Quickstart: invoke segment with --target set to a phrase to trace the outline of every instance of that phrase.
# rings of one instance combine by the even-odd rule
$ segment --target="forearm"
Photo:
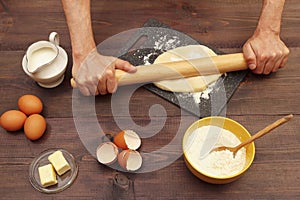
[[[90,0],[62,0],[63,8],[65,13],[68,26],[70,34],[70,36],[72,47],[73,56],[78,57],[82,56],[82,52],[90,52],[91,50],[95,48],[95,43],[93,35],[91,20],[90,7]]]
[[[285,0],[264,0],[261,13],[256,30],[256,32],[260,32],[273,33],[276,35],[279,35],[280,33],[281,19]]]

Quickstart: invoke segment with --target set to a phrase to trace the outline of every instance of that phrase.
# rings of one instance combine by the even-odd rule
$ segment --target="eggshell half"
[[[117,160],[118,152],[118,148],[114,143],[110,142],[104,142],[99,145],[96,151],[97,159],[100,163],[107,165],[111,165],[112,164]]]
[[[141,140],[138,134],[132,130],[124,130],[120,132],[114,137],[114,143],[120,148],[124,150],[127,149],[137,150],[140,146],[141,144]]]
[[[124,150],[118,155],[118,159],[119,165],[123,168],[128,171],[135,171],[139,169],[142,165],[142,157],[138,151],[127,149],[129,150]]]

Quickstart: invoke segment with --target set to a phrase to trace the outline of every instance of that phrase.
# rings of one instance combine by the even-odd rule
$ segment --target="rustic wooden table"
[[[287,0],[282,21],[282,37],[291,51],[287,67],[269,76],[259,76],[249,73],[237,90],[227,105],[226,115],[242,124],[252,133],[260,129],[282,116],[291,113],[295,115],[292,121],[276,130],[271,134],[255,142],[256,146],[256,156],[253,164],[244,176],[231,184],[221,185],[212,185],[201,181],[188,171],[181,156],[169,165],[161,169],[145,173],[134,174],[119,172],[111,168],[100,165],[87,150],[81,141],[74,123],[72,112],[72,89],[69,83],[72,62],[70,59],[64,82],[54,89],[43,89],[24,74],[21,68],[21,60],[28,45],[36,41],[46,39],[51,31],[57,31],[61,38],[61,46],[65,48],[70,58],[71,52],[68,31],[60,1],[34,1],[0,0],[0,86],[0,113],[17,107],[17,100],[21,95],[30,93],[39,96],[44,103],[43,114],[47,121],[47,131],[40,140],[32,142],[25,137],[22,130],[11,134],[0,128],[0,199],[201,199],[300,199],[300,158],[299,111],[300,66],[299,62],[300,50],[299,27],[300,17],[299,13],[300,5],[297,0]],[[256,0],[244,1],[223,0],[207,1],[173,1],[169,0],[121,1],[96,1],[92,2],[92,14],[96,41],[100,42],[113,35],[129,29],[141,27],[146,20],[154,17],[173,28],[209,44],[214,47],[227,53],[240,52],[243,44],[254,31],[262,2]],[[105,133],[115,133],[120,130],[115,120],[133,120],[137,125],[147,127],[151,120],[148,112],[150,107],[155,104],[163,106],[167,114],[166,122],[160,132],[154,136],[143,140],[142,152],[149,152],[159,149],[170,142],[175,136],[180,122],[192,122],[198,118],[185,112],[181,113],[180,109],[143,88],[138,88],[129,101],[130,114],[121,112],[112,114],[110,95],[95,97],[95,105],[98,121]],[[30,163],[41,152],[50,148],[64,148],[73,154],[79,167],[79,173],[73,185],[60,193],[47,195],[37,191],[30,185],[28,176]],[[118,177],[121,182],[130,183],[125,187],[120,187],[114,181]],[[163,119],[163,115],[156,115],[151,118],[156,123]],[[128,106],[127,102],[120,102],[120,108]]]

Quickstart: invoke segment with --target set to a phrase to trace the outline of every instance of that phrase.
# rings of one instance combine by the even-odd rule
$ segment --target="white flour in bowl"
[[[200,153],[208,134],[219,134],[216,142],[215,147],[220,146],[228,146],[233,147],[241,143],[239,139],[231,132],[222,128],[208,125],[198,128],[192,132],[187,141],[185,147],[185,154],[191,163],[197,168],[203,172],[207,175],[221,178],[234,175],[241,171],[244,167],[246,162],[246,149],[244,148],[240,149],[236,154],[233,158],[233,153],[228,150],[222,151],[218,151],[210,152],[205,158],[200,158]]]

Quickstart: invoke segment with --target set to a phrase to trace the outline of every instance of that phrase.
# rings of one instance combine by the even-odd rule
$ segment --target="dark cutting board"
[[[128,61],[134,65],[143,65],[149,63],[153,63],[157,56],[163,52],[181,46],[201,44],[207,46],[213,50],[218,54],[222,54],[224,53],[211,46],[200,41],[198,41],[182,33],[170,28],[166,25],[155,19],[149,19],[144,25],[144,27],[137,30],[134,35],[128,41],[125,47],[121,50],[122,54],[121,58]],[[207,90],[201,93],[175,93],[162,90],[157,87],[152,83],[144,85],[145,88],[170,102],[175,104],[185,110],[201,118],[203,117],[219,115],[226,112],[226,105],[237,88],[246,75],[248,71],[230,72],[220,77],[214,85]]]

